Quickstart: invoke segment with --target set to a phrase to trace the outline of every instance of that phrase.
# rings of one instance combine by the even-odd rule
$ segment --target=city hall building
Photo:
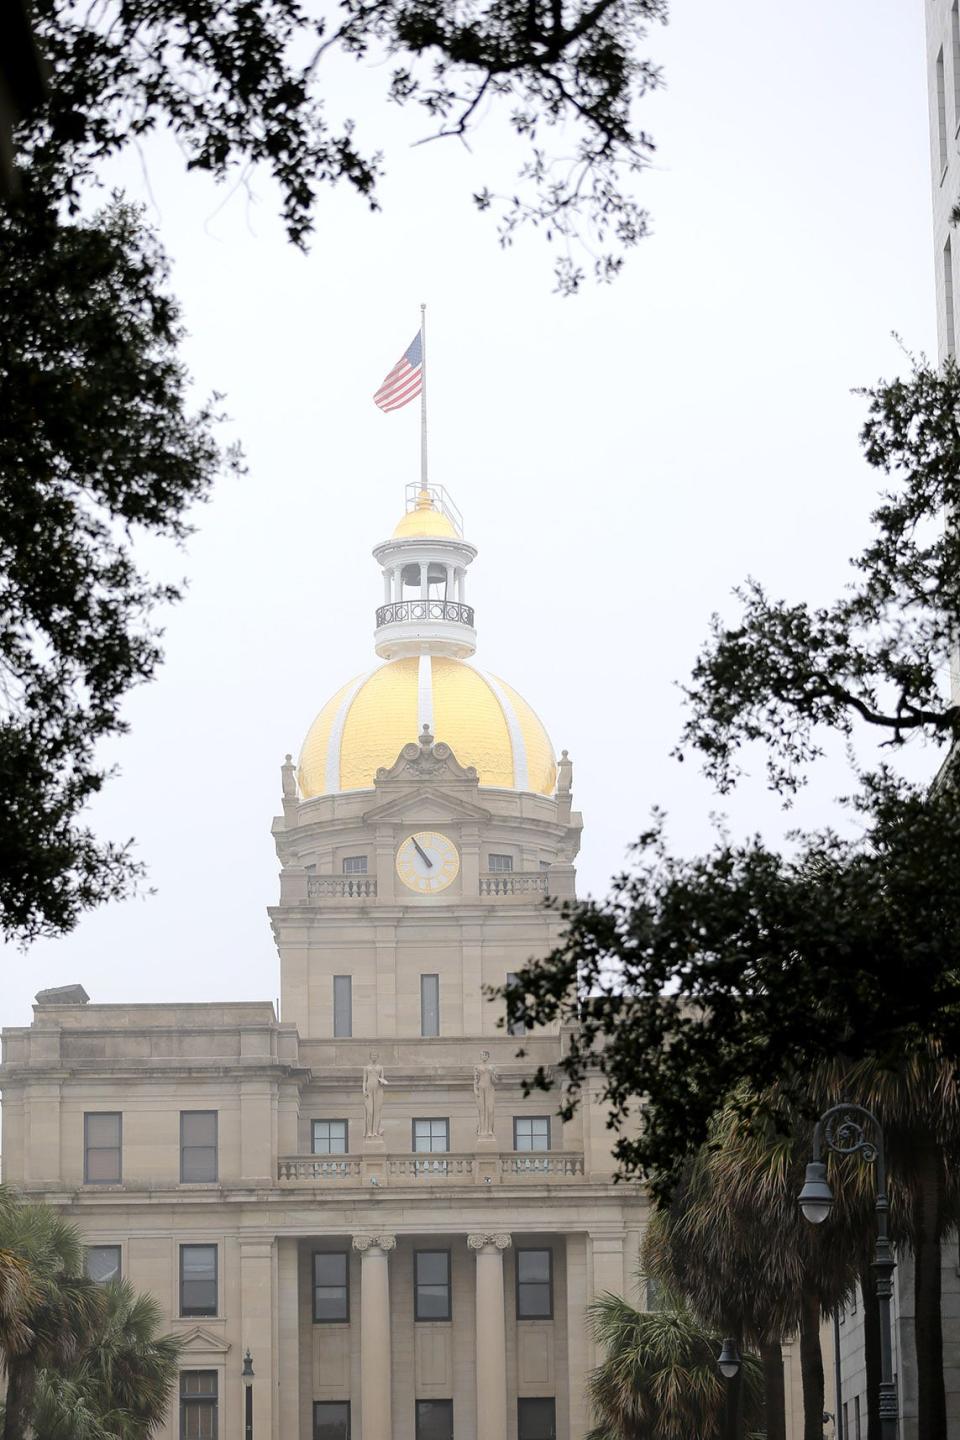
[[[585,1310],[597,1292],[633,1293],[646,1203],[638,1186],[614,1183],[605,1113],[589,1089],[572,1122],[557,1119],[557,1094],[524,1094],[523,1077],[561,1057],[564,1032],[544,1029],[519,1040],[498,1025],[504,1006],[485,993],[556,943],[560,918],[544,901],[573,897],[581,826],[566,751],[558,762],[539,718],[509,683],[470,666],[476,634],[465,581],[476,552],[443,489],[412,487],[396,530],[373,550],[384,586],[374,632],[379,665],[338,689],[310,727],[296,768],[288,755],[273,830],[280,866],[280,900],[269,912],[280,961],[281,1019],[270,1003],[96,1005],[79,986],[38,994],[32,1025],[3,1032],[4,1180],[28,1198],[58,1205],[84,1234],[91,1274],[124,1277],[155,1296],[184,1344],[179,1392],[162,1433],[169,1440],[581,1440],[591,1426],[584,1384],[595,1356]]]

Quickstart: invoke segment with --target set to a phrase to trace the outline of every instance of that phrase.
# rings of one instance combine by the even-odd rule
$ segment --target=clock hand
[[[428,867],[433,868],[433,862],[414,837],[410,837],[415,848]]]

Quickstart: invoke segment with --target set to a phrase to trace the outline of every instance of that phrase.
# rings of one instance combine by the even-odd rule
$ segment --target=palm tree
[[[69,1380],[77,1386],[92,1412],[114,1426],[119,1440],[147,1440],[163,1422],[178,1373],[181,1342],[177,1336],[158,1334],[162,1321],[162,1309],[151,1295],[137,1293],[127,1281],[103,1286],[104,1312],[96,1339],[69,1374]],[[69,1430],[63,1433],[62,1440],[74,1440]],[[48,1440],[61,1440],[55,1434]]]
[[[872,1059],[851,1064],[839,1060],[818,1077],[818,1100],[828,1105],[843,1097],[865,1106],[875,1113],[884,1131],[891,1210],[891,1234],[896,1244],[911,1250],[914,1260],[914,1302],[919,1434],[945,1435],[947,1426],[943,1364],[941,1244],[960,1220],[960,1094],[955,1067],[944,1063],[935,1044],[928,1044],[926,1052],[885,1066]],[[871,1170],[854,1159],[844,1164],[834,1190],[838,1200],[854,1196],[863,1216],[865,1238],[861,1275],[866,1320],[875,1334],[868,1334],[868,1433],[870,1440],[879,1435],[878,1393],[879,1343],[870,1259],[873,1218],[874,1182]]]
[[[808,1127],[787,1111],[772,1091],[759,1114],[746,1091],[740,1091],[715,1117],[708,1141],[687,1168],[669,1206],[656,1213],[645,1237],[643,1256],[646,1269],[688,1300],[697,1316],[712,1327],[743,1336],[759,1350],[763,1362],[768,1440],[786,1440],[782,1340],[799,1331],[806,1440],[822,1440],[824,1381],[819,1336],[822,1311],[830,1311],[851,1292],[856,1277],[855,1256],[844,1228],[838,1224],[826,1245],[809,1233],[796,1203],[808,1150]]]
[[[586,1440],[714,1440],[721,1440],[727,1406],[726,1384],[715,1363],[722,1339],[700,1325],[683,1302],[668,1299],[668,1307],[647,1312],[637,1310],[626,1298],[608,1294],[593,1302],[588,1312],[595,1339],[605,1348],[605,1359],[590,1377],[589,1392],[598,1422]],[[762,1428],[763,1411],[761,1370],[755,1355],[744,1354],[742,1365],[743,1422],[748,1433]]]
[[[82,1274],[83,1246],[77,1231],[47,1206],[11,1203],[0,1206],[0,1250],[8,1251],[30,1278],[22,1304],[10,1323],[0,1325],[0,1349],[7,1380],[3,1440],[28,1440],[38,1375],[42,1369],[67,1369],[94,1339],[103,1309],[102,1291]]]

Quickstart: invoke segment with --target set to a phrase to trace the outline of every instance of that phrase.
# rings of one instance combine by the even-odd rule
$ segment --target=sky
[[[251,195],[188,175],[173,143],[158,137],[106,177],[143,201],[172,258],[172,280],[189,334],[183,351],[199,397],[220,390],[249,473],[220,481],[182,552],[144,548],[144,565],[189,581],[184,602],[165,613],[165,664],[125,705],[130,731],[104,757],[119,770],[90,814],[99,835],[135,841],[152,893],[90,912],[69,936],[7,951],[0,975],[0,1024],[27,1024],[37,989],[80,982],[96,1002],[275,998],[280,974],[265,911],[279,896],[270,820],[280,809],[280,766],[334,690],[373,663],[372,627],[383,584],[370,550],[393,530],[419,466],[417,406],[384,417],[369,397],[416,331],[421,300],[428,304],[431,478],[452,492],[479,553],[468,578],[480,636],[476,661],[519,689],[574,761],[575,804],[585,816],[579,891],[602,895],[655,804],[665,808],[673,847],[691,855],[711,844],[718,811],[737,834],[836,820],[834,797],[850,785],[840,757],[827,760],[786,818],[755,775],[722,801],[693,766],[669,758],[683,722],[681,691],[715,610],[736,617],[732,587],[752,573],[780,596],[825,602],[845,583],[847,558],[862,544],[877,483],[856,446],[865,404],[851,390],[908,369],[903,349],[936,353],[923,7],[898,0],[811,0],[800,6],[761,0],[675,0],[668,28],[651,30],[644,51],[665,68],[665,90],[640,102],[637,118],[658,143],[654,164],[636,183],[653,225],[616,282],[567,299],[553,293],[551,253],[535,234],[504,251],[469,197],[486,181],[507,183],[517,154],[495,118],[466,149],[454,140],[414,147],[428,126],[382,100],[388,72],[378,65],[333,64],[326,82],[331,119],[356,115],[362,139],[384,149],[388,170],[377,215],[344,189],[323,194],[308,255],[286,243],[269,182],[254,178]],[[905,763],[926,774],[934,758],[910,753]]]

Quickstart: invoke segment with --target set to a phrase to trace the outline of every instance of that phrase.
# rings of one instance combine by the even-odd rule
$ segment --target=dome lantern
[[[473,608],[466,604],[466,570],[478,551],[464,539],[461,514],[443,487],[414,483],[406,486],[406,510],[390,538],[372,551],[383,572],[383,602],[376,612],[375,653],[388,660],[409,656],[434,655],[462,659],[474,654],[476,643]]]

